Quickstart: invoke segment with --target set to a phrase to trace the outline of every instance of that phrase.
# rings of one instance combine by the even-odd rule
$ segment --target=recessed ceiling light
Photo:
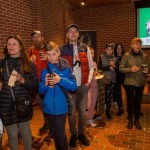
[[[83,5],[84,7],[86,0],[82,0],[81,3],[82,7]]]
[[[85,2],[81,2],[81,5],[84,6],[85,4]]]

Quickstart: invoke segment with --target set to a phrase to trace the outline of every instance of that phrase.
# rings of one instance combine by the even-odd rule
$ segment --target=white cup
[[[45,55],[46,53],[42,51],[40,51],[40,58],[41,60],[45,60]]]

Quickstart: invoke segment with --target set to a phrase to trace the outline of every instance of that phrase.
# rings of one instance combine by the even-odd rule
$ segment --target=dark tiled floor
[[[113,109],[112,113],[114,118],[110,121],[106,121],[106,126],[104,127],[98,127],[94,128],[88,127],[86,129],[86,133],[91,142],[91,144],[89,147],[85,147],[79,143],[76,149],[74,150],[82,150],[80,149],[89,150],[128,150],[126,149],[135,150],[150,150],[150,104],[142,104],[142,111],[145,115],[140,119],[141,125],[142,123],[143,130],[139,131],[134,126],[134,128],[130,130],[126,128],[127,121],[126,117],[127,117],[126,111],[122,116],[118,117],[115,115],[117,111],[116,109]],[[34,114],[33,118],[31,122],[31,129],[33,134],[35,138],[33,141],[33,149],[36,150],[55,150],[54,145],[54,140],[47,137],[47,132],[44,136],[39,136],[38,132],[39,128],[43,125],[43,120],[41,112],[38,105],[34,107]],[[8,150],[8,142],[6,132],[4,132],[3,139],[3,150]],[[69,139],[70,135],[68,128],[68,123],[66,126],[66,132],[68,136]],[[23,150],[22,143],[22,141],[20,141],[19,148],[19,150]]]

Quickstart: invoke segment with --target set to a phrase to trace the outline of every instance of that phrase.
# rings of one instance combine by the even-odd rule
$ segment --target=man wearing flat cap
[[[28,55],[29,59],[35,63],[38,77],[39,82],[40,80],[41,71],[47,66],[46,49],[46,43],[44,43],[44,36],[42,32],[36,30],[31,33],[31,37],[33,42],[33,46],[29,48],[28,53]],[[44,113],[43,113],[44,121],[45,121],[43,126],[40,130],[39,128],[39,132],[41,135],[47,132],[48,129],[49,131],[49,127],[47,119],[45,117]],[[36,99],[39,104],[42,111],[43,112],[43,106],[42,101],[42,97],[37,91],[36,98]]]
[[[84,134],[85,130],[86,109],[87,95],[89,86],[90,86],[93,74],[93,68],[94,70],[93,62],[89,49],[89,48],[86,44],[82,43],[78,40],[79,34],[79,29],[77,25],[76,24],[72,24],[70,25],[69,25],[66,31],[66,36],[68,40],[67,44],[61,47],[61,56],[66,59],[67,59],[71,67],[76,78],[78,89],[76,93],[71,93],[72,96],[73,106],[72,114],[68,117],[71,136],[69,143],[69,147],[75,148],[76,146],[77,140],[81,142],[83,145],[88,146],[90,145],[90,142]],[[78,111],[78,123],[77,125],[76,115],[76,111]]]

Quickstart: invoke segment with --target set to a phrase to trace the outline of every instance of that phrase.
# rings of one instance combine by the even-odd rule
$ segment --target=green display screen
[[[141,37],[143,47],[148,48],[150,48],[150,7],[148,8],[138,8],[137,11],[137,35],[140,39]]]

